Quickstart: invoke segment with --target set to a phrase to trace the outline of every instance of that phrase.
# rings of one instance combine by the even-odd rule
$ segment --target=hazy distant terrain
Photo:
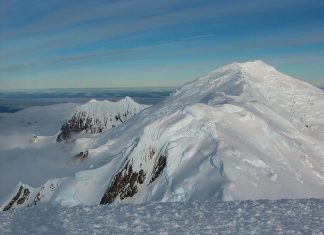
[[[132,97],[136,102],[149,105],[156,104],[176,89],[174,88],[148,88],[116,89],[101,89],[63,89],[41,90],[28,90],[6,91],[0,91],[0,113],[5,112],[15,112],[31,106],[40,106],[53,104],[70,102],[75,103],[83,103],[92,99],[116,101],[126,96]]]

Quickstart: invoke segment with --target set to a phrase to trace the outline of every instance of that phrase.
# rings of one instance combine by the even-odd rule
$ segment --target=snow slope
[[[37,187],[52,178],[63,177],[71,177],[77,172],[88,168],[89,166],[81,163],[87,152],[85,148],[84,142],[87,138],[86,133],[79,133],[79,135],[74,137],[74,143],[69,144],[65,143],[57,144],[56,141],[60,128],[64,123],[68,123],[72,116],[81,112],[92,118],[96,117],[102,120],[112,115],[114,116],[121,114],[120,120],[113,120],[113,125],[118,125],[147,106],[138,104],[128,97],[117,102],[103,101],[91,101],[82,105],[75,103],[68,103],[43,106],[34,106],[12,114],[4,113],[0,113],[0,204],[4,197],[21,181],[32,186]],[[111,127],[101,130],[106,132]],[[80,156],[81,151],[84,155]],[[17,191],[20,188],[16,187]]]
[[[75,172],[82,170],[84,166],[70,164],[71,160],[70,155],[76,153],[74,148],[68,149],[64,146],[57,145],[55,141],[55,136],[63,123],[67,121],[71,115],[71,111],[79,105],[74,103],[65,103],[46,106],[34,106],[12,114],[4,113],[0,113],[0,203],[2,198],[8,195],[18,183],[22,181],[35,186],[41,185],[49,179],[64,176],[73,176]]]
[[[0,228],[1,234],[122,234],[245,234],[324,234],[324,201],[317,199],[301,200],[287,200],[271,201],[267,200],[251,201],[219,202],[212,201],[202,202],[172,203],[154,203],[135,205],[90,206],[66,207],[39,206],[34,208],[28,208],[0,213]]]
[[[65,103],[61,104],[57,104],[45,106],[36,106],[24,109],[15,113],[0,113],[0,133],[2,138],[0,138],[0,149],[11,149],[20,147],[21,148],[26,148],[30,143],[30,139],[33,134],[40,136],[51,136],[57,134],[57,133],[64,122],[65,122],[70,118],[71,114],[71,110],[73,110],[80,104],[74,103]]]
[[[75,176],[50,180],[38,188],[30,188],[30,192],[19,206],[31,205],[39,193],[44,195],[39,203],[48,202],[55,204],[72,206],[82,204],[138,203],[154,201],[168,202],[202,200],[231,200],[324,197],[324,92],[310,85],[283,74],[261,61],[243,63],[235,63],[224,66],[194,81],[184,85],[168,98],[160,103],[144,110],[126,122],[111,130],[76,143],[88,151],[88,158],[81,163],[89,170],[77,172]],[[2,209],[11,202],[15,206],[18,201],[12,199],[21,197],[15,189],[3,204]],[[44,185],[55,185],[54,191]]]

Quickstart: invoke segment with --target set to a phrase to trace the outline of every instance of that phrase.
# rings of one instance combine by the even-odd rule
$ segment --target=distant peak
[[[263,68],[267,67],[269,68],[273,68],[272,66],[268,64],[261,60],[253,60],[255,61],[238,62],[233,62],[224,66],[220,67],[223,68],[235,68],[239,69],[250,68],[254,67],[255,68]]]
[[[242,65],[269,65],[264,62],[265,61],[259,60],[255,60],[253,61],[248,61],[240,63]]]
[[[95,99],[92,99],[88,102],[90,103],[94,103],[99,102]]]
[[[250,61],[239,63],[238,64],[240,67],[245,68],[253,68],[251,67],[258,68],[263,68],[268,67],[266,68],[271,68],[275,69],[272,66],[266,63],[261,60],[256,60],[254,61]]]
[[[255,72],[262,73],[266,73],[270,72],[277,71],[274,67],[266,63],[261,60],[253,60],[255,61],[238,62],[234,62],[223,66],[209,73],[209,76],[206,77],[213,76],[214,73],[230,71],[237,71],[255,73]]]
[[[125,96],[125,97],[119,100],[118,102],[125,102],[132,103],[136,103],[131,97],[127,96]]]

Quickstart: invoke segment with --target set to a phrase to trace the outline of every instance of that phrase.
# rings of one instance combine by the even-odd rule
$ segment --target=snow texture
[[[27,199],[16,207],[31,206],[39,193],[43,195],[38,204],[46,203],[67,206],[104,204],[109,203],[117,204],[124,203],[173,202],[214,200],[219,201],[295,198],[324,198],[324,94],[322,90],[283,74],[261,61],[235,63],[224,66],[194,81],[187,83],[166,99],[158,104],[145,109],[118,126],[87,138],[77,138],[73,142],[58,144],[53,141],[53,137],[40,138],[35,145],[41,154],[48,149],[58,153],[56,158],[57,170],[51,179],[45,171],[38,176],[44,181],[40,184],[26,182],[24,177],[20,177],[23,183],[30,185],[30,193]],[[12,185],[13,191],[9,191],[2,201],[1,210],[12,201],[19,188]],[[87,157],[81,161],[71,161],[71,156],[77,154],[82,156],[86,152]],[[24,154],[33,156],[35,147],[23,148]],[[2,154],[9,154],[18,149],[14,149],[0,152]],[[68,164],[69,172],[64,170],[67,160],[62,159],[70,159]],[[50,160],[45,153],[41,159]],[[50,185],[56,185],[53,190]],[[52,142],[44,141],[49,138]]]
[[[121,205],[99,206],[57,207],[47,206],[42,206],[5,212],[0,213],[0,228],[1,234],[289,234],[293,235],[300,234],[324,234],[324,201],[317,199],[303,199],[301,200],[286,200],[272,201],[268,200],[248,201],[220,202],[211,201],[201,202],[170,203],[129,204]]]

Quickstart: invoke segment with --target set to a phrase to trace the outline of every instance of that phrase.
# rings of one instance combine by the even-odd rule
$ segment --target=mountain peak
[[[261,60],[253,60],[255,61],[238,62],[234,62],[223,66],[215,70],[208,74],[213,74],[219,72],[232,71],[249,72],[253,73],[258,72],[262,72],[277,71],[274,67],[266,63]]]
[[[87,102],[89,103],[94,103],[99,102],[95,99],[91,99],[91,100]]]
[[[193,81],[186,84],[177,90],[176,95],[180,95],[182,93],[187,93],[188,89],[190,92],[187,94],[191,97],[193,96],[193,92],[196,91],[201,95],[206,95],[209,97],[214,96],[209,93],[234,96],[238,96],[244,93],[246,85],[253,83],[267,83],[268,78],[281,77],[280,73],[271,66],[260,60],[254,60],[256,61],[240,62],[234,62],[223,66]]]
[[[246,66],[267,66],[272,67],[272,66],[268,64],[261,60],[256,60],[252,61],[240,62],[238,64],[243,67]]]
[[[251,61],[240,63],[239,64],[240,68],[244,71],[246,71],[252,73],[256,73],[261,72],[265,73],[272,72],[278,72],[274,67],[266,63],[261,60],[254,60],[256,61]]]
[[[118,102],[132,103],[136,103],[137,104],[131,97],[127,96],[125,96],[125,97],[119,100]]]

